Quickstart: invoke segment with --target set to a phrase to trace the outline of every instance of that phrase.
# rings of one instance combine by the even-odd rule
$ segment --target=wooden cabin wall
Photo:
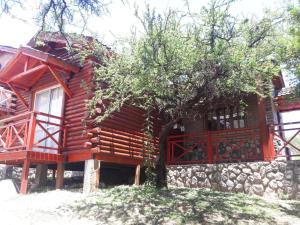
[[[67,137],[67,141],[65,150],[66,152],[75,151],[87,150],[87,147],[84,146],[84,143],[88,141],[85,130],[84,121],[86,119],[87,115],[86,101],[88,98],[87,91],[82,85],[83,83],[90,84],[92,77],[92,73],[93,69],[91,64],[87,62],[83,67],[79,73],[73,75],[70,79],[68,83],[69,88],[74,95],[70,98],[66,98],[65,103],[65,107],[64,116],[66,120],[66,124],[68,125]]]
[[[99,129],[90,140],[90,142],[92,145],[92,149],[96,149],[104,154],[111,154],[118,155],[126,157],[137,158],[141,159],[147,155],[144,144],[146,140],[145,134],[144,133],[146,121],[146,114],[144,110],[131,106],[126,105],[118,112],[113,113],[111,117],[102,122],[98,125]],[[152,141],[154,145],[154,149],[153,155],[158,153],[157,149],[159,128],[160,124],[156,116],[153,116],[153,137]]]

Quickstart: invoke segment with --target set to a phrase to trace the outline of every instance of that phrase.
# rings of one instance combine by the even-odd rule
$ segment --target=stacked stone
[[[269,196],[282,198],[285,197],[297,199],[300,199],[300,161],[274,161],[272,162],[253,162],[239,163],[217,164],[185,165],[176,165],[168,166],[168,183],[170,186],[200,188],[209,188],[220,191],[229,192],[242,192],[248,194],[253,194],[263,196]]]

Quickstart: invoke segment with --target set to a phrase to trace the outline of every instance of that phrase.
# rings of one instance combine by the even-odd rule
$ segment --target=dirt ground
[[[84,225],[117,224],[256,224],[300,224],[300,202],[296,201],[264,199],[259,197],[249,196],[241,194],[213,192],[208,190],[192,189],[171,189],[158,191],[153,189],[123,186],[119,187],[103,189],[89,195],[83,194],[79,190],[71,191],[61,190],[44,192],[5,198],[3,195],[0,201],[0,225]]]

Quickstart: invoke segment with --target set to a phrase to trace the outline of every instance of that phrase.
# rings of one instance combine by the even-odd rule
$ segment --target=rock
[[[237,175],[239,175],[241,172],[241,170],[237,168],[233,168],[232,172]]]
[[[266,174],[266,177],[271,180],[274,179],[275,179],[275,173],[271,172],[270,172]]]
[[[236,174],[235,173],[231,173],[229,176],[230,179],[233,180],[236,178]]]
[[[234,187],[234,183],[230,180],[227,180],[226,185],[227,185],[227,189],[228,191],[232,191]]]
[[[268,185],[271,189],[276,190],[278,187],[276,180],[271,180]]]
[[[211,186],[210,181],[207,179],[205,179],[204,184],[206,188],[210,188]]]
[[[247,175],[242,173],[239,175],[238,174],[237,181],[240,183],[246,182],[244,181],[247,179]]]
[[[260,168],[258,163],[256,162],[252,163],[249,163],[249,166],[253,172],[255,172],[259,171],[259,167]]]
[[[183,178],[186,176],[185,170],[183,168],[180,173],[180,177]]]
[[[269,179],[265,177],[265,179],[264,177],[262,181],[264,186],[266,187],[268,185],[269,181]]]
[[[260,184],[262,182],[260,174],[256,172],[254,172],[253,177],[253,183],[258,184]]]
[[[273,170],[273,168],[271,164],[269,164],[269,165],[265,167],[265,172],[268,173],[272,172]]]
[[[264,166],[263,165],[260,169],[259,174],[260,172],[261,177],[265,177],[266,173],[266,170]]]
[[[279,172],[275,174],[275,178],[278,182],[279,181],[283,180],[284,176],[283,173]]]
[[[251,169],[247,168],[242,169],[242,172],[246,174],[252,174],[252,173]]]
[[[196,177],[192,177],[191,184],[194,188],[195,186],[196,188],[198,181]]]
[[[263,185],[259,184],[256,184],[252,186],[252,191],[253,189],[254,194],[262,196],[264,193],[264,189]]]
[[[284,173],[286,169],[286,162],[278,162],[278,166],[279,172]]]
[[[285,179],[288,180],[292,180],[293,178],[293,171],[291,170],[287,170],[285,174]]]
[[[244,189],[242,184],[237,184],[234,189],[235,191],[239,192],[243,192],[243,188]]]

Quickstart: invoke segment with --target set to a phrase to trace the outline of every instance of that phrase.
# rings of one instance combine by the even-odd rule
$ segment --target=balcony
[[[254,129],[243,128],[237,129],[214,131],[206,131],[195,134],[177,135],[169,136],[168,141],[167,163],[170,164],[216,163],[230,162],[251,161],[257,161],[262,160],[262,151],[260,142],[259,129],[255,128]]]
[[[26,113],[0,120],[0,161],[11,161],[21,159],[26,156],[22,153],[30,153],[30,157],[33,157],[33,160],[48,161],[55,161],[60,160],[60,154],[65,146],[67,129],[63,124],[63,118],[39,112],[26,112]],[[26,155],[27,159],[28,155]]]
[[[16,102],[17,99],[16,98],[15,94],[13,92],[2,87],[0,87],[0,115],[4,115],[8,113],[12,113],[15,112]]]

